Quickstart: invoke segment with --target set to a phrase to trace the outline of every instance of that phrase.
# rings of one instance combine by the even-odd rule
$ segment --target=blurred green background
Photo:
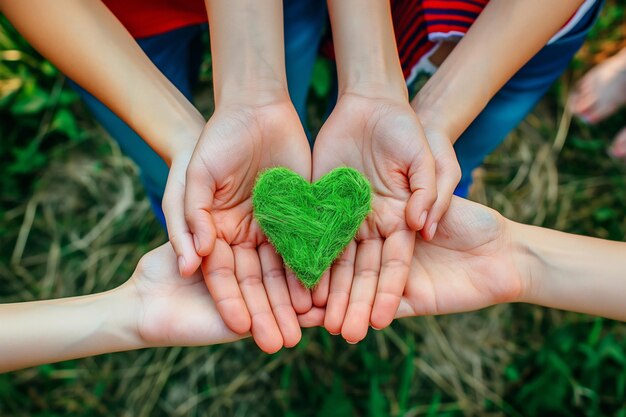
[[[617,322],[523,305],[503,305],[470,314],[400,320],[384,331],[372,332],[362,344],[352,346],[320,329],[308,329],[298,347],[271,355],[262,354],[251,341],[203,348],[163,348],[107,355],[45,366],[0,375],[0,416],[374,416],[626,416],[626,325]],[[141,255],[164,241],[166,236],[152,216],[137,177],[137,169],[93,121],[68,86],[62,74],[40,57],[0,16],[0,303],[86,294],[112,288],[128,278]],[[567,72],[538,107],[477,173],[472,199],[488,204],[514,220],[607,239],[626,239],[626,165],[608,158],[606,148],[620,127],[626,125],[626,110],[595,127],[573,120],[563,106],[572,85],[588,69],[626,45],[625,0],[609,0],[588,41]],[[312,90],[311,113],[315,125],[330,84],[329,66],[319,61]],[[207,55],[197,101],[205,114],[210,114],[210,60]]]

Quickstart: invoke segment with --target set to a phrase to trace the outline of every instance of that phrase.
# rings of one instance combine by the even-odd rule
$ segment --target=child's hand
[[[417,235],[410,265],[410,272],[398,310],[395,314],[396,318],[413,316],[440,315],[478,310],[495,304],[520,301],[530,287],[530,255],[516,246],[516,239],[520,240],[519,230],[511,230],[518,225],[509,221],[494,210],[458,197],[454,197],[447,212],[440,221],[439,232],[430,242]],[[302,327],[322,326],[330,313],[330,300],[326,309],[314,308],[299,318]]]
[[[169,242],[143,256],[131,278],[122,288],[128,288],[133,290],[131,294],[137,299],[134,305],[138,307],[136,331],[146,346],[178,346],[207,345],[230,342],[244,337],[231,331],[220,317],[215,304],[208,293],[202,275],[198,272],[185,279],[181,277],[176,265],[176,256]]]
[[[202,267],[206,283],[222,317],[230,329],[240,334],[250,331],[256,342],[264,351],[273,352],[284,346],[295,346],[301,335],[293,305],[302,313],[311,307],[311,295],[291,276],[288,287],[281,258],[274,251],[253,218],[251,192],[259,171],[274,166],[286,166],[310,180],[310,149],[297,115],[290,101],[280,101],[261,106],[232,105],[219,107],[207,124],[190,159],[185,178],[176,178],[173,171],[169,180],[178,193],[184,188],[184,219],[180,207],[183,201],[173,201],[180,208],[164,206],[170,234],[184,276],[191,273],[197,268],[200,257],[204,257]],[[186,259],[199,259],[190,265]]]
[[[340,333],[350,342],[357,342],[365,337],[369,324],[376,328],[383,328],[390,324],[397,310],[407,280],[416,234],[426,223],[429,211],[437,198],[434,161],[418,120],[406,99],[372,98],[350,93],[341,95],[334,110],[317,137],[313,155],[313,180],[338,166],[351,166],[363,172],[371,182],[374,193],[372,211],[359,231],[356,241],[349,245],[342,256],[331,269],[325,326],[330,333]]]
[[[519,301],[528,286],[526,271],[530,270],[530,265],[525,262],[530,258],[515,246],[514,234],[511,228],[514,224],[494,210],[484,206],[455,196],[441,221],[438,234],[429,242],[417,236],[409,278],[397,317],[450,314],[478,310],[495,304]]]

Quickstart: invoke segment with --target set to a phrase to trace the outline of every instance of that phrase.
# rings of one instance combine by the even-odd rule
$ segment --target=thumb
[[[171,244],[176,255],[180,274],[184,277],[189,277],[197,270],[200,264],[201,260],[196,251],[193,242],[193,237],[185,220],[184,213],[185,171],[186,164],[181,166],[174,161],[168,177],[163,198],[162,206],[166,221],[168,234]]]
[[[407,224],[413,231],[418,231],[423,228],[428,216],[428,212],[437,199],[437,194],[435,168],[434,160],[429,149],[423,149],[423,154],[418,157],[413,159],[408,171],[408,180],[411,193],[406,208],[405,215]]]
[[[211,211],[213,207],[213,202],[215,191],[215,182],[212,176],[201,164],[199,165],[192,160],[187,169],[186,178],[186,184],[184,196],[184,217],[193,238],[193,242],[197,255],[204,257],[209,255],[212,251],[214,247],[216,238],[216,229]]]

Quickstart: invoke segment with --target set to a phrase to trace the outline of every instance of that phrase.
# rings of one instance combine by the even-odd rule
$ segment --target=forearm
[[[339,94],[352,93],[381,96],[407,97],[407,90],[398,55],[391,16],[390,5],[388,1],[373,0],[328,0],[328,6],[330,17],[337,65],[339,88]]]
[[[189,101],[167,79],[146,56],[132,37],[110,11],[99,1],[66,0],[61,5],[56,2],[44,0],[0,0],[0,9],[28,41],[43,55],[50,60],[63,72],[99,99],[128,124],[168,163],[180,147],[187,147],[197,139],[204,125],[205,120]]]
[[[31,366],[111,352],[137,349],[145,346],[137,331],[137,319],[138,303],[131,286],[123,286],[114,290],[99,294],[63,299],[0,305],[0,373]]]
[[[282,1],[274,0],[259,2],[255,0],[237,0],[233,1],[213,0],[205,0],[209,19],[215,98],[216,106],[235,104],[243,104],[264,105],[288,98],[284,52],[284,39]]]
[[[619,320],[626,321],[626,303],[624,299],[626,292],[626,243],[610,241],[563,233],[547,229],[510,222],[513,239],[513,247],[522,269],[526,284],[519,301],[555,308],[596,315]]]
[[[464,37],[413,100],[412,104],[426,129],[432,129],[442,132],[454,142],[476,117],[500,88],[534,55],[538,52],[574,13],[581,4],[582,0],[569,1],[553,0],[491,0]]]

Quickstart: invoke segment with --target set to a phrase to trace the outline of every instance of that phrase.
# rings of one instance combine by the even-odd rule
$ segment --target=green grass
[[[320,329],[307,330],[298,347],[269,356],[260,352],[251,341],[203,348],[165,348],[98,356],[0,375],[0,416],[8,416],[373,416],[626,416],[626,327],[621,323],[524,305],[498,306],[477,313],[401,320],[382,332],[371,332],[364,342],[354,347]],[[112,288],[127,279],[140,256],[166,239],[151,213],[137,178],[137,169],[123,157],[115,144],[93,123],[59,73],[32,50],[3,20],[0,31],[0,302],[78,295]],[[619,127],[626,124],[624,110],[595,128],[570,119],[562,104],[572,84],[597,58],[624,43],[624,1],[610,1],[589,42],[567,73],[525,123],[489,159],[478,175],[473,198],[490,205],[516,220],[620,241],[626,237],[626,172],[624,165],[610,159],[604,151]],[[325,94],[327,70],[322,64],[316,70],[315,92]],[[208,91],[209,74],[204,74],[202,87]]]

